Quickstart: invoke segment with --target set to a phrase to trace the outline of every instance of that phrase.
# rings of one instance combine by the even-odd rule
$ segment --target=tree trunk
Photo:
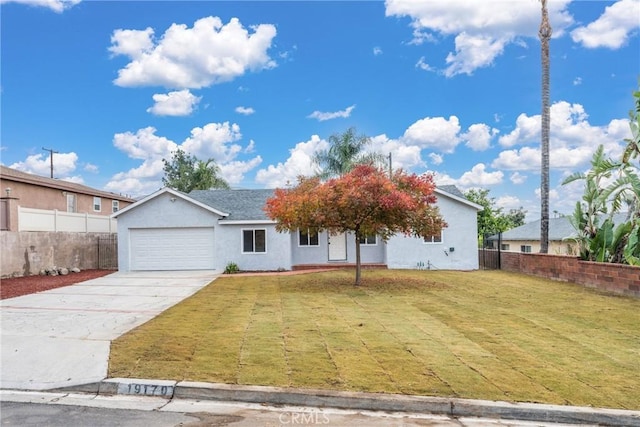
[[[359,233],[355,233],[356,237],[355,237],[356,259],[356,271],[355,286],[359,286],[361,283],[361,265],[360,246],[360,242]]]
[[[549,22],[546,4],[547,0],[541,0],[542,6],[542,16],[539,31],[539,35],[541,42],[542,86],[542,104],[541,127],[541,222],[540,253],[548,253],[549,237],[549,145],[550,134],[549,77],[550,60],[549,57],[549,41],[551,37],[552,30]]]

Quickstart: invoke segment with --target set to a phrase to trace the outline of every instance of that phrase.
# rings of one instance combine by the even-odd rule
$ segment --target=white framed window
[[[112,213],[118,212],[119,208],[119,201],[117,200],[113,200],[112,203]]]
[[[74,194],[68,193],[66,194],[67,204],[67,212],[69,212],[73,213],[77,212],[77,202],[76,195]]]
[[[510,244],[501,244],[501,250],[508,251],[510,250]]]
[[[363,245],[376,245],[377,243],[377,237],[374,233],[374,235],[370,235],[362,236],[359,239],[360,244]]]
[[[424,238],[424,242],[427,244],[440,244],[443,242],[442,233],[442,231],[440,234],[427,236]]]
[[[266,229],[242,229],[242,253],[266,253]]]
[[[521,245],[521,252],[526,253],[531,253],[532,251],[532,247],[529,245]]]
[[[100,212],[101,210],[101,198],[99,197],[93,197],[93,210],[96,212]]]
[[[299,230],[298,237],[299,235],[299,246],[319,246],[318,233],[314,233],[307,230]]]

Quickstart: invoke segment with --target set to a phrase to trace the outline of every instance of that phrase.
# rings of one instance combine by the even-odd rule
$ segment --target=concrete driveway
[[[0,389],[42,390],[83,384],[100,381],[107,376],[110,341],[153,318],[163,311],[198,291],[217,277],[218,273],[214,271],[173,271],[169,272],[148,272],[116,273],[70,286],[0,301],[1,331],[1,341]]]

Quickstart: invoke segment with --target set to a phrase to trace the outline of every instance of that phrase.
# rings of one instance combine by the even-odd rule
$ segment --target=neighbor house
[[[541,220],[537,220],[509,230],[504,232],[500,236],[497,234],[490,237],[489,240],[492,244],[493,248],[498,249],[498,244],[502,251],[532,253],[536,253],[540,251]],[[570,217],[563,216],[549,219],[549,238],[548,253],[560,255],[578,255],[578,250],[575,238],[577,234],[575,227],[570,223]],[[626,214],[614,214],[614,224],[624,222]]]
[[[134,199],[118,194],[99,190],[80,184],[30,174],[0,165],[0,249],[2,253],[0,260],[0,277],[31,276],[51,267],[115,268],[117,259],[108,253],[116,253],[114,236],[117,229],[116,221],[110,217],[113,213],[134,203]],[[108,242],[106,249],[100,246],[101,239]]]
[[[164,188],[114,214],[118,221],[118,263],[120,271],[155,270],[187,270],[206,269],[223,270],[228,263],[235,263],[243,270],[287,270],[323,266],[355,265],[355,241],[352,235],[330,235],[325,232],[315,235],[303,229],[293,233],[276,231],[276,223],[266,216],[264,208],[267,199],[273,195],[273,190],[218,190],[196,191],[186,194],[168,188]],[[437,206],[448,225],[441,234],[424,239],[397,235],[385,242],[378,236],[367,236],[361,240],[361,259],[364,266],[385,266],[389,268],[419,268],[472,270],[478,268],[477,238],[477,213],[482,207],[467,200],[454,185],[436,188]]]
[[[52,211],[86,214],[108,217],[113,213],[135,202],[132,198],[118,194],[99,190],[83,185],[66,181],[35,175],[0,165],[0,222],[1,230],[15,231],[24,230],[24,224],[20,224],[20,209],[36,209],[46,211]]]

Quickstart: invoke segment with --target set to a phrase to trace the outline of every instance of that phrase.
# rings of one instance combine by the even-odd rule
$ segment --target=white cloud
[[[397,139],[390,139],[384,134],[371,138],[371,144],[369,148],[369,151],[385,155],[391,154],[392,158],[392,168],[396,170],[401,168],[407,170],[417,166],[423,166],[424,163],[421,157],[421,148],[415,145],[408,145]]]
[[[235,112],[240,114],[247,115],[251,115],[255,113],[255,111],[254,109],[250,107],[239,106],[235,108]]]
[[[51,177],[51,155],[45,156],[42,154],[35,154],[27,157],[26,161],[17,162],[9,165],[10,168],[37,175],[47,177]],[[53,153],[54,177],[62,179],[69,177],[72,172],[76,170],[78,157],[75,152],[68,153]]]
[[[153,30],[149,28],[143,31],[115,29],[111,39],[112,45],[109,49],[114,55],[126,55],[132,60],[124,68],[120,69],[114,83],[119,86],[129,87],[140,86],[162,86],[170,88],[200,88],[223,82],[230,81],[250,70],[255,71],[276,67],[276,63],[266,54],[276,34],[276,27],[270,24],[262,24],[251,27],[252,33],[245,29],[237,18],[232,18],[227,24],[223,24],[220,18],[211,16],[197,20],[191,29],[183,24],[172,24],[161,37],[153,40]]]
[[[374,56],[382,55],[383,53],[382,49],[381,48],[376,46],[376,47],[373,48],[373,52]]]
[[[159,116],[186,116],[191,114],[195,106],[200,102],[201,98],[194,95],[187,89],[179,91],[173,91],[166,94],[154,94],[153,99],[155,102],[154,106],[148,109],[146,111]]]
[[[425,71],[435,71],[435,69],[426,62],[424,56],[422,56],[418,61],[415,66]]]
[[[620,155],[622,148],[622,139],[630,137],[629,124],[627,120],[615,119],[605,126],[594,126],[589,123],[587,114],[581,104],[572,104],[562,101],[551,105],[550,142],[550,164],[552,168],[572,169],[588,164],[597,146],[602,144],[609,155],[614,158]],[[506,147],[511,147],[515,145],[527,145],[521,148],[503,151],[492,163],[492,167],[513,170],[540,170],[540,115],[530,117],[522,113],[517,120],[515,129],[510,133],[500,138],[500,144]]]
[[[213,158],[220,163],[225,163],[234,159],[242,150],[241,145],[231,143],[239,140],[242,136],[240,132],[240,127],[234,123],[225,122],[223,123],[209,123],[201,128],[199,127],[192,129],[191,136],[184,141],[182,145],[186,151],[192,153],[199,158]]]
[[[262,162],[261,156],[257,156],[247,161],[233,161],[220,165],[221,172],[220,175],[232,186],[240,183],[244,178],[245,174],[259,166]]]
[[[582,83],[582,78],[580,77],[576,77],[573,81],[573,85],[576,86],[581,85]]]
[[[461,136],[462,139],[467,140],[466,146],[475,151],[483,151],[489,149],[491,145],[491,141],[494,136],[499,133],[499,129],[491,128],[485,124],[474,124],[469,127],[467,132]]]
[[[455,54],[450,52],[446,58],[447,67],[444,72],[445,76],[452,77],[458,74],[464,74],[471,75],[478,68],[483,68],[492,65],[495,58],[503,53],[505,45],[509,43],[510,39],[506,37],[495,38],[488,35],[470,35],[466,33],[461,33],[455,37],[456,50]]]
[[[443,156],[439,154],[435,153],[431,153],[428,155],[431,160],[431,163],[435,165],[439,165],[443,163]]]
[[[256,175],[256,181],[264,185],[269,188],[284,187],[288,185],[296,185],[298,176],[309,176],[314,174],[317,169],[312,160],[314,154],[318,151],[330,148],[328,142],[314,134],[309,141],[303,142],[299,142],[290,152],[289,158],[283,163],[279,163],[276,165],[270,165],[265,169],[260,169]]]
[[[584,47],[591,48],[605,47],[611,49],[617,49],[623,46],[627,41],[630,35],[637,32],[640,27],[640,1],[636,0],[620,0],[605,8],[604,12],[596,21],[592,22],[586,26],[580,27],[572,31],[571,35],[574,42],[581,43]]]
[[[223,123],[211,123],[192,129],[189,137],[179,144],[165,137],[156,135],[156,129],[152,127],[143,128],[135,132],[127,132],[115,134],[113,140],[114,146],[134,159],[142,160],[141,164],[127,171],[119,173],[113,176],[105,188],[110,191],[114,191],[139,196],[148,194],[162,187],[162,178],[164,174],[162,159],[170,159],[174,151],[179,148],[191,155],[203,160],[213,158],[221,170],[221,176],[231,184],[236,184],[242,181],[245,173],[255,168],[262,162],[262,158],[258,156],[246,160],[238,159],[239,155],[250,152],[254,145],[252,140],[245,149],[238,144],[233,143],[242,138],[238,124]]]
[[[97,173],[99,172],[99,168],[98,166],[93,164],[88,163],[84,165],[84,170],[91,173]]]
[[[350,117],[351,113],[356,106],[352,105],[341,111],[333,112],[325,112],[315,111],[306,117],[309,118],[313,118],[319,121],[324,121],[333,119],[338,118],[346,118]]]
[[[450,116],[448,120],[442,117],[426,117],[417,121],[408,127],[401,139],[404,144],[414,144],[422,148],[429,148],[438,150],[445,153],[452,153],[460,141],[459,133],[460,129],[459,119],[455,116]]]
[[[522,184],[526,181],[527,177],[526,175],[523,175],[516,171],[517,172],[512,173],[509,178],[512,183],[516,185]]]
[[[386,16],[407,16],[412,19],[413,37],[411,44],[421,44],[425,41],[433,41],[436,35],[443,37],[454,36],[455,53],[450,52],[446,59],[447,66],[444,72],[446,76],[451,77],[460,74],[471,74],[478,68],[490,66],[509,43],[523,45],[522,37],[536,38],[540,19],[540,6],[538,1],[518,1],[486,0],[479,2],[464,0],[438,0],[424,1],[402,0],[386,0]],[[565,9],[571,0],[561,0],[547,4],[551,23],[554,29],[554,36],[561,36],[573,20]]]
[[[60,13],[67,9],[72,7],[81,2],[81,0],[0,0],[0,4],[9,3],[16,3],[25,4],[31,6],[45,7],[50,9],[55,12]]]
[[[113,142],[114,146],[126,154],[131,158],[136,159],[161,158],[166,156],[177,148],[177,144],[169,139],[155,135],[156,129],[153,127],[148,127],[138,130],[135,134],[131,132],[118,133],[114,135]]]
[[[507,195],[499,197],[495,200],[495,205],[500,208],[502,208],[506,211],[509,211],[511,209],[518,209],[522,206],[522,202],[518,197]]]
[[[118,29],[114,31],[111,37],[112,46],[110,46],[108,50],[112,53],[113,56],[121,55],[128,56],[134,59],[140,58],[145,54],[149,54],[152,50],[154,46],[153,36],[155,31],[150,27],[148,27],[144,30],[130,30]]]
[[[502,171],[488,172],[486,171],[486,167],[482,162],[474,166],[470,171],[466,172],[457,180],[457,184],[465,188],[476,187],[482,187],[499,184],[502,182],[504,175]]]

